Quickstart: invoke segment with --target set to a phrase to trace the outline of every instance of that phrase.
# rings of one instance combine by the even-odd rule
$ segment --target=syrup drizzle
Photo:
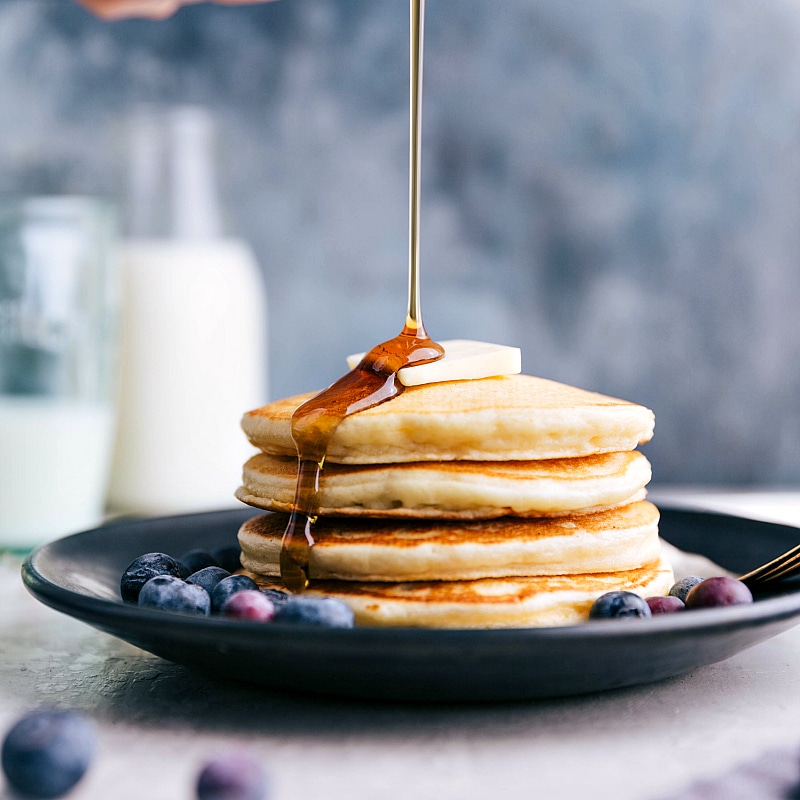
[[[404,390],[396,374],[403,367],[436,361],[444,355],[444,349],[429,338],[424,328],[421,315],[419,254],[421,119],[424,25],[424,0],[410,0],[410,112],[409,183],[409,278],[406,322],[399,335],[371,349],[354,369],[296,409],[291,419],[292,435],[298,452],[299,466],[294,504],[282,541],[280,564],[282,582],[292,592],[301,592],[307,587],[310,550],[314,543],[313,527],[319,512],[319,483],[329,443],[338,425],[350,415],[386,402]]]

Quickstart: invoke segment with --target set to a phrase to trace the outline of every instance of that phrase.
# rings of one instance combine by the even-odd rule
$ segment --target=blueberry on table
[[[267,783],[264,771],[256,761],[245,755],[237,753],[229,753],[210,760],[203,766],[198,776],[196,796],[198,800],[265,800],[267,796]]]
[[[211,594],[211,609],[214,613],[219,612],[227,599],[237,592],[245,590],[258,590],[257,584],[250,578],[244,575],[233,575],[224,578],[215,586]]]
[[[669,590],[669,596],[677,597],[685,603],[686,601],[686,597],[691,589],[703,581],[704,579],[698,576],[687,576],[677,581]]]
[[[122,599],[128,602],[137,602],[140,591],[149,580],[157,576],[168,575],[178,578],[182,577],[181,566],[177,560],[166,554],[154,552],[145,554],[135,559],[127,568],[123,574],[120,585]]]
[[[686,605],[687,609],[718,607],[753,603],[752,593],[744,583],[734,578],[720,576],[706,579],[691,589],[686,598]]]
[[[2,746],[2,766],[9,784],[19,794],[26,797],[43,798],[61,797],[68,792],[81,780],[89,766],[95,751],[95,736],[92,724],[82,716],[74,712],[54,710],[40,710],[25,715],[7,733]]]
[[[241,549],[237,546],[225,546],[212,551],[211,554],[219,566],[232,573],[241,568]]]
[[[210,597],[207,591],[199,585],[189,584],[176,577],[162,575],[153,578],[145,584],[139,595],[138,603],[140,607],[144,607],[176,612],[202,615],[207,616],[210,612]]]
[[[647,602],[635,593],[624,591],[613,591],[602,595],[596,599],[590,610],[590,619],[617,619],[646,618],[652,615]]]
[[[209,552],[199,549],[193,549],[181,555],[178,561],[187,567],[190,575],[206,567],[219,566],[218,562]]]
[[[189,576],[186,580],[187,583],[199,585],[203,588],[211,595],[212,591],[221,580],[230,576],[230,572],[220,567],[211,566],[202,569]]]
[[[235,619],[266,622],[271,621],[275,613],[275,606],[267,596],[258,590],[242,590],[230,596],[221,607],[221,615]]]
[[[654,596],[646,598],[646,602],[650,610],[652,615],[666,614],[673,613],[684,610],[685,606],[684,601],[675,596]]]
[[[337,628],[354,628],[354,615],[352,609],[343,602],[332,598],[300,596],[291,598],[282,605],[277,606],[273,620],[275,622]]]

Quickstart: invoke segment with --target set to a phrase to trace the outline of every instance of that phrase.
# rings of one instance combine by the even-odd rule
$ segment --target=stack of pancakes
[[[315,545],[310,549],[310,592],[340,598],[353,608],[358,624],[453,628],[498,628],[572,624],[586,619],[593,600],[607,591],[628,590],[644,596],[667,593],[674,576],[660,552],[657,508],[643,500],[651,472],[647,459],[634,449],[653,435],[653,412],[641,406],[535,377],[516,375],[409,387],[393,400],[343,419],[330,442],[320,484],[320,515],[314,527]],[[293,502],[298,461],[291,433],[291,414],[311,394],[280,400],[245,414],[241,426],[260,452],[246,463],[237,497],[245,503],[274,512],[248,520],[239,532],[243,566],[263,585],[278,586],[281,540]]]

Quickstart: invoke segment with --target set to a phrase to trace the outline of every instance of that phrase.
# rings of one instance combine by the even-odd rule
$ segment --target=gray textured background
[[[646,449],[658,482],[800,484],[800,329],[797,312],[800,278],[800,4],[793,0],[672,0],[666,3],[641,0],[428,0],[422,245],[426,326],[438,339],[466,336],[521,345],[525,371],[643,402],[657,412],[656,439]],[[396,334],[405,313],[407,210],[407,0],[291,0],[248,8],[191,7],[167,22],[100,23],[67,0],[6,0],[0,7],[0,190],[114,193],[118,190],[120,133],[126,115],[137,102],[202,103],[216,110],[222,122],[222,186],[231,221],[253,245],[265,270],[271,298],[271,386],[274,397],[320,387],[341,373],[344,355]]]

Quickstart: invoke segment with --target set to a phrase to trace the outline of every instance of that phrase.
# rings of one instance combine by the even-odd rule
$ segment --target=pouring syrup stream
[[[291,420],[292,436],[298,452],[299,466],[294,504],[282,541],[280,560],[281,581],[291,592],[301,592],[308,586],[310,551],[314,543],[314,527],[319,511],[319,485],[328,445],[337,427],[347,416],[383,403],[402,392],[404,387],[397,378],[397,372],[404,367],[439,360],[444,354],[444,349],[429,338],[423,326],[421,313],[419,256],[421,121],[425,0],[410,0],[410,106],[409,187],[409,277],[406,321],[399,335],[371,349],[354,369],[296,409]]]

